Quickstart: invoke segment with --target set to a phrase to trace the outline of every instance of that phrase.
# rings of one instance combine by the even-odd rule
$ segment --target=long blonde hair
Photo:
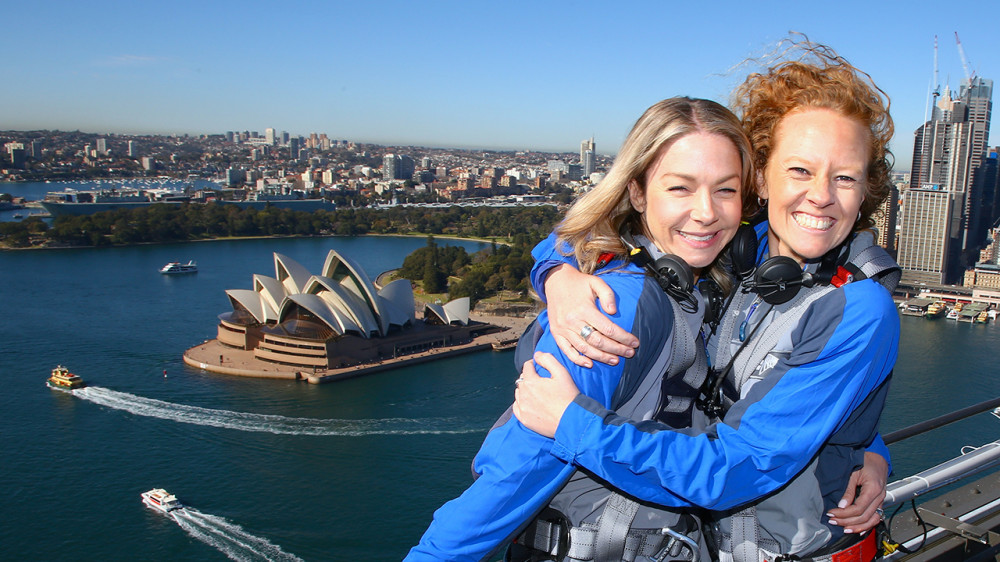
[[[745,209],[752,178],[752,152],[750,144],[737,117],[723,106],[710,100],[675,97],[658,102],[646,110],[632,128],[606,177],[592,190],[577,200],[555,230],[558,239],[557,248],[567,244],[583,272],[592,273],[596,270],[599,257],[607,252],[624,257],[625,249],[619,237],[619,230],[624,223],[635,232],[642,232],[641,215],[632,205],[629,197],[628,186],[633,180],[644,190],[647,171],[663,149],[682,137],[695,132],[702,132],[721,135],[733,142],[740,155],[742,167],[741,192]],[[728,276],[720,269],[718,256],[707,269],[709,275],[725,288],[730,285]]]

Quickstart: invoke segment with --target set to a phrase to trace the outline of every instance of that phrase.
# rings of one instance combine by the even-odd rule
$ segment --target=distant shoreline
[[[510,246],[510,241],[499,239],[483,239],[479,238],[447,235],[410,233],[406,234],[391,234],[369,233],[367,234],[345,235],[330,234],[326,235],[271,235],[228,237],[219,237],[191,240],[155,242],[142,242],[130,244],[102,246],[82,245],[57,245],[35,246],[19,248],[0,246],[0,251],[64,250],[104,248],[119,248],[155,245],[192,243],[239,240],[280,239],[335,238],[360,237],[372,236],[377,237],[425,238],[432,235],[435,239],[459,240],[486,243],[495,243],[499,245]]]

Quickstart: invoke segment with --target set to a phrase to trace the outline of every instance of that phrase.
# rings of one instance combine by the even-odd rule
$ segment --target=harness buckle
[[[663,536],[669,537],[659,551],[649,556],[644,557],[650,562],[663,562],[668,556],[675,557],[679,555],[685,545],[691,552],[691,562],[700,562],[700,550],[695,540],[682,533],[675,531],[668,527],[663,527],[658,532]]]

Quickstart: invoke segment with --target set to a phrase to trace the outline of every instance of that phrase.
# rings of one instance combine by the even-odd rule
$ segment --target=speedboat
[[[163,489],[153,489],[141,494],[142,500],[144,504],[153,509],[168,513],[173,510],[182,509],[183,505],[179,501],[174,495],[170,494]]]
[[[70,390],[79,388],[83,388],[86,384],[81,377],[71,373],[67,368],[60,365],[53,369],[50,376],[47,380],[47,385],[51,388],[63,390]]]
[[[184,264],[177,262],[171,262],[159,269],[160,273],[165,274],[178,274],[193,273],[197,272],[197,264],[191,259],[188,263]]]

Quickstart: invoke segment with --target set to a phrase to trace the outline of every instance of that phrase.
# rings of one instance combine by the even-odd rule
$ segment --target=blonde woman
[[[608,321],[646,341],[634,358],[585,370],[559,354],[545,312],[519,342],[517,365],[537,351],[553,352],[583,393],[598,403],[639,419],[656,419],[679,428],[704,425],[703,419],[694,419],[693,401],[706,374],[705,351],[700,332],[706,304],[696,284],[712,277],[724,279],[717,258],[739,228],[743,197],[752,177],[750,145],[733,113],[708,99],[671,98],[651,106],[634,125],[606,179],[575,203],[557,230],[558,245],[588,272],[599,276],[611,287],[619,309]],[[508,411],[488,434],[473,464],[477,480],[458,498],[441,507],[418,545],[411,550],[406,560],[481,560],[521,535],[509,554],[512,559],[630,560],[642,556],[657,558],[674,549],[688,557],[705,555],[699,520],[687,512],[631,503],[586,474],[552,455],[553,441],[524,428]],[[603,529],[598,522],[613,523],[606,506],[631,513],[632,528]]]

